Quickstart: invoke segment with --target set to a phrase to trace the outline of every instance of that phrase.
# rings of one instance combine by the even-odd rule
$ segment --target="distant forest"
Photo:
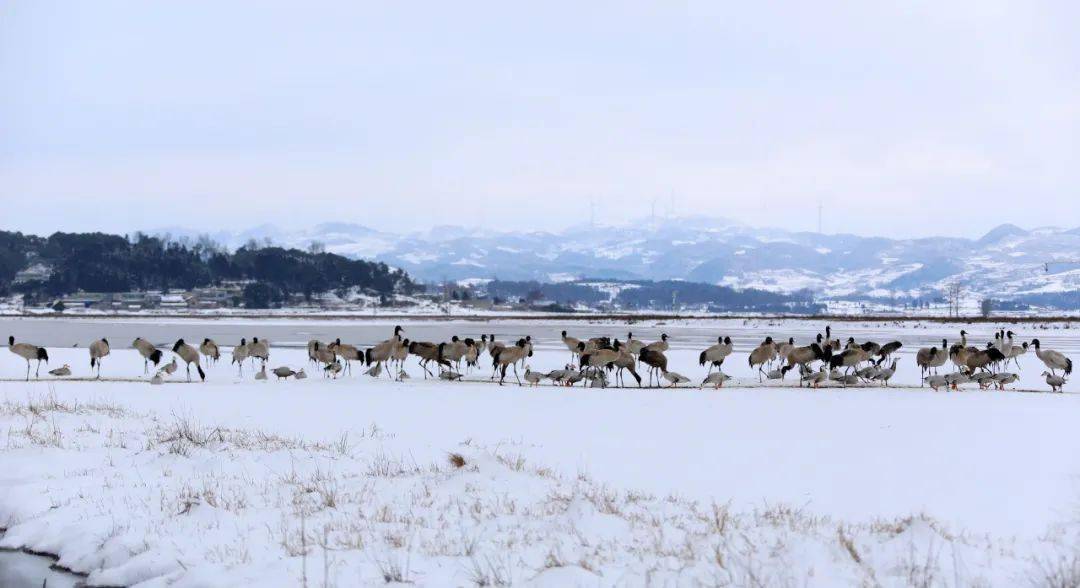
[[[46,238],[0,230],[0,295],[14,293],[57,296],[79,291],[110,292],[187,289],[210,286],[229,280],[253,280],[275,297],[302,294],[308,297],[314,294],[357,287],[374,294],[410,293],[418,288],[405,272],[382,263],[348,259],[337,254],[248,245],[232,253],[207,239],[174,242],[138,233],[133,238],[99,233],[56,233]],[[15,275],[32,262],[40,262],[53,268],[48,280],[12,284]]]
[[[601,305],[607,303],[626,309],[671,309],[673,301],[677,307],[695,307],[714,312],[755,311],[811,314],[825,311],[824,305],[814,302],[812,293],[808,291],[785,294],[753,289],[738,290],[728,287],[702,283],[670,280],[662,281],[637,280],[633,281],[598,280],[619,290],[613,299],[606,286],[597,287],[589,280],[559,283],[542,283],[534,281],[494,281],[486,284],[488,295],[500,298],[519,298],[535,302],[545,301],[568,305],[579,303],[590,305]]]

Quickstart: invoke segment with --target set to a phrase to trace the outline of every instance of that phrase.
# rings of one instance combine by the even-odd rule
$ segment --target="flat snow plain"
[[[4,467],[0,469],[0,546],[57,554],[60,565],[87,574],[91,585],[374,585],[397,581],[432,586],[518,584],[547,585],[1018,585],[1080,575],[1080,475],[1079,395],[1013,391],[920,391],[911,352],[944,336],[953,341],[961,325],[834,323],[836,336],[905,342],[895,388],[798,389],[793,382],[760,387],[746,364],[746,351],[767,334],[807,342],[823,325],[792,321],[711,321],[639,325],[572,323],[404,323],[406,336],[433,341],[494,331],[503,340],[530,333],[538,343],[530,365],[539,372],[561,367],[570,357],[557,338],[564,327],[577,337],[672,334],[671,369],[701,381],[695,354],[721,335],[732,334],[738,349],[724,368],[744,387],[669,389],[518,388],[491,384],[489,366],[460,383],[425,381],[413,357],[405,383],[354,375],[328,380],[308,365],[303,345],[310,336],[368,345],[387,336],[393,325],[297,321],[0,321],[18,340],[50,345],[50,368],[69,363],[77,378],[89,375],[87,344],[96,336],[107,335],[114,349],[103,365],[103,381],[18,381],[26,362],[0,350],[0,421]],[[126,347],[140,331],[164,349],[179,335],[196,344],[205,333],[223,344],[254,335],[271,339],[271,365],[308,366],[309,380],[256,382],[249,364],[241,378],[227,360],[207,369],[207,383],[186,384],[183,367],[162,387],[143,382],[141,357]],[[1017,336],[1075,356],[1076,341],[1058,325],[1022,325]],[[1019,390],[1045,390],[1037,357],[1023,357]],[[972,342],[991,338],[992,327],[967,326]]]

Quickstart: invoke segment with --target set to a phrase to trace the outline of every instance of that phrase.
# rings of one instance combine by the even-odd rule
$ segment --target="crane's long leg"
[[[28,360],[27,358],[26,363],[27,363],[26,380],[27,381],[29,380],[30,362],[29,358]]]

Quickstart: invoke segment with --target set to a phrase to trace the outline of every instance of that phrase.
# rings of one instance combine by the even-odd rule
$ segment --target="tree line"
[[[309,298],[315,294],[357,288],[376,295],[414,292],[418,287],[403,270],[391,268],[384,263],[350,259],[331,253],[249,244],[233,252],[207,239],[175,241],[139,233],[131,237],[98,233],[55,233],[47,237],[0,231],[0,294],[21,293],[37,296],[60,296],[78,291],[117,292],[148,290],[182,290],[217,285],[225,281],[253,280],[260,296],[265,295],[271,303],[297,293]],[[14,276],[31,262],[40,262],[53,269],[48,279],[13,284]]]

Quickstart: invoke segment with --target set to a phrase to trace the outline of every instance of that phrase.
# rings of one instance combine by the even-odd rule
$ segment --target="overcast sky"
[[[212,230],[270,222],[295,227],[334,219],[401,231],[451,223],[505,229],[557,229],[586,218],[593,198],[599,219],[622,221],[658,212],[726,216],[756,225],[816,229],[818,203],[825,205],[825,230],[891,236],[978,235],[997,224],[1080,226],[1080,4],[1074,1],[748,2],[495,2],[484,4],[453,2],[58,2],[25,0],[0,4],[0,228],[46,233],[57,229],[123,232],[169,225]]]

